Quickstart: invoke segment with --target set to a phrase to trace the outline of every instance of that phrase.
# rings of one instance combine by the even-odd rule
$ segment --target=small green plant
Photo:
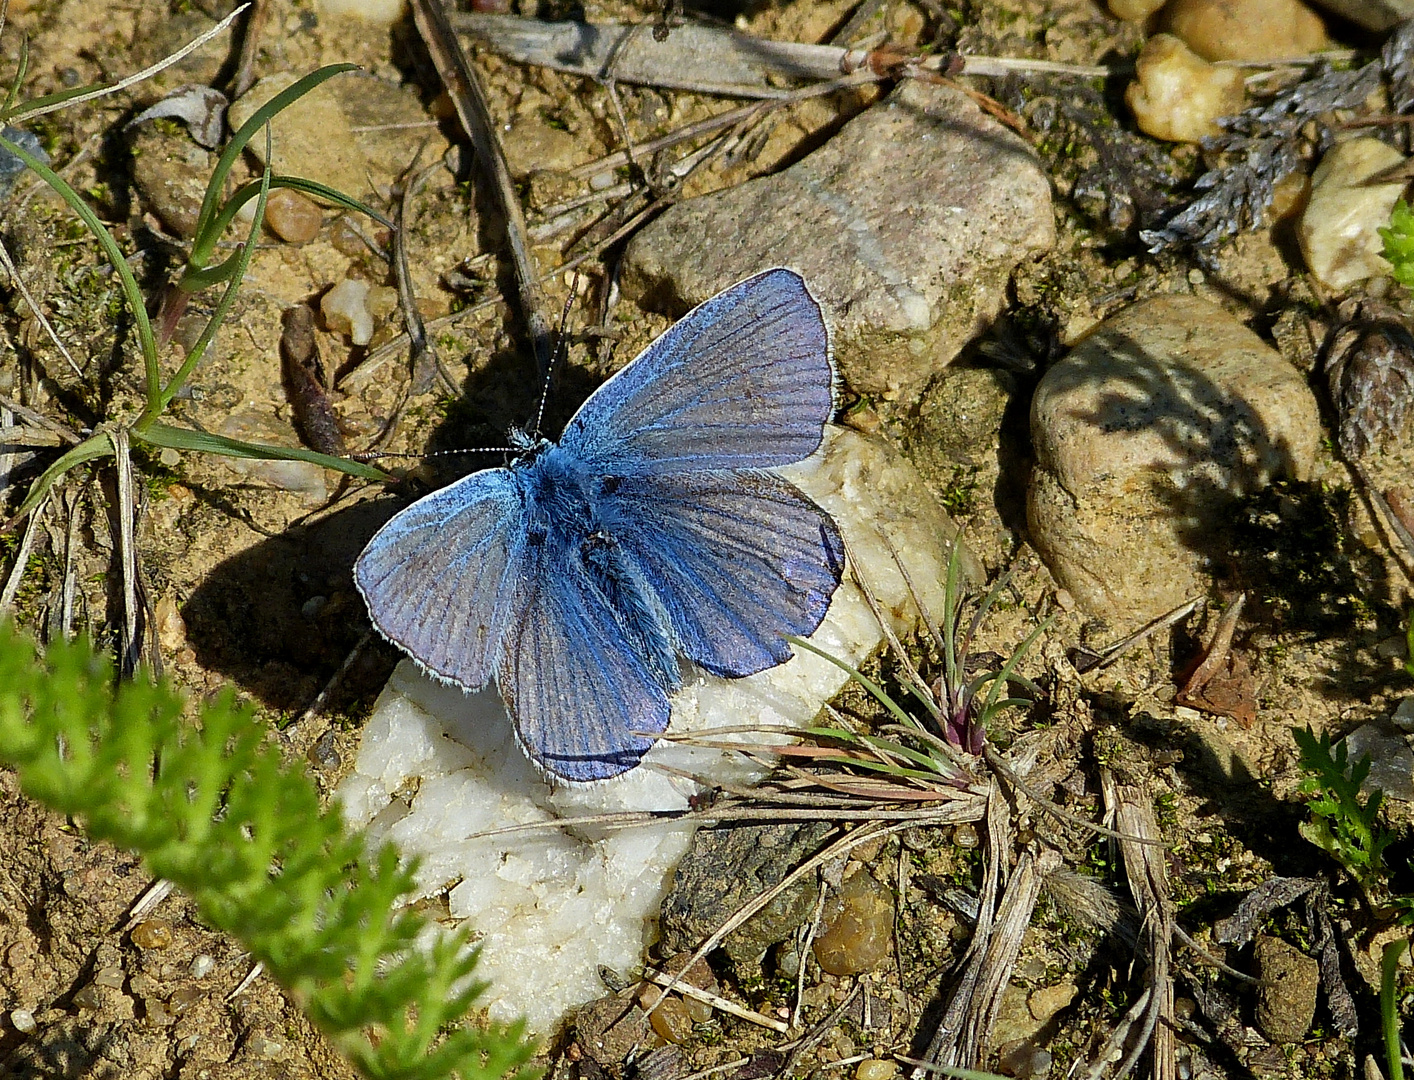
[[[1414,926],[1414,896],[1390,895],[1383,853],[1396,837],[1378,824],[1378,812],[1384,796],[1378,788],[1361,800],[1361,785],[1368,776],[1371,764],[1368,754],[1350,767],[1347,749],[1342,742],[1333,748],[1328,735],[1315,736],[1309,729],[1291,729],[1300,751],[1300,766],[1307,775],[1299,787],[1302,792],[1315,796],[1308,805],[1314,817],[1299,828],[1303,836],[1336,859],[1355,879],[1367,896],[1375,895],[1386,900],[1400,926]],[[1388,1080],[1403,1080],[1402,1055],[1398,1009],[1398,962],[1409,943],[1403,939],[1385,944],[1381,962],[1380,1010]]]
[[[230,311],[254,250],[269,191],[279,186],[299,190],[370,215],[391,227],[386,217],[332,189],[305,179],[271,174],[267,164],[264,174],[223,199],[224,184],[245,147],[273,116],[328,79],[355,66],[342,64],[322,68],[300,79],[261,107],[234,135],[220,157],[208,183],[187,263],[171,294],[179,298],[174,304],[164,297],[165,321],[174,324],[187,296],[208,286],[224,284],[226,288],[202,331],[171,378],[164,378],[159,363],[159,342],[138,284],[118,243],[83,197],[56,173],[22,147],[0,135],[0,147],[21,160],[69,205],[91,235],[98,241],[119,278],[122,294],[134,323],[145,372],[145,406],[130,423],[101,425],[94,433],[64,453],[34,482],[10,524],[30,512],[61,477],[79,464],[120,453],[121,438],[161,448],[201,451],[242,458],[307,461],[365,479],[386,480],[386,474],[371,465],[302,449],[256,444],[165,423],[160,418],[192,375]],[[257,208],[247,240],[220,264],[210,265],[216,248],[241,207],[254,198]],[[32,104],[0,111],[0,119],[33,111]]]
[[[1367,893],[1379,885],[1385,871],[1383,852],[1395,837],[1379,826],[1378,814],[1384,795],[1378,789],[1362,797],[1361,786],[1369,773],[1371,762],[1368,754],[1351,766],[1344,742],[1333,745],[1327,733],[1316,736],[1310,729],[1291,728],[1300,752],[1300,767],[1306,775],[1300,785],[1301,793],[1313,796],[1307,805],[1313,817],[1299,827],[1303,836],[1338,861]]]
[[[88,835],[140,852],[149,871],[188,892],[209,924],[239,938],[370,1080],[490,1080],[522,1072],[532,1052],[519,1026],[469,1026],[459,1023],[484,988],[471,979],[476,959],[463,934],[447,935],[425,950],[416,944],[425,922],[398,905],[413,890],[413,873],[389,846],[370,853],[361,837],[345,833],[336,810],[322,811],[312,782],[286,764],[252,717],[227,693],[200,709],[196,725],[182,722],[183,700],[173,689],[141,680],[115,684],[112,668],[82,644],[54,643],[43,653],[8,624],[0,624],[0,761],[16,769],[25,794],[81,821]]]
[[[1396,282],[1407,287],[1414,287],[1414,213],[1402,197],[1396,203],[1391,213],[1389,226],[1378,229],[1384,243],[1383,256],[1391,265],[1391,275]]]
[[[1410,677],[1414,679],[1414,608],[1412,608],[1407,616],[1406,637],[1406,657],[1403,664],[1403,669]]]
[[[899,721],[886,729],[923,745],[921,752],[880,737],[859,735],[837,727],[808,728],[810,734],[839,741],[907,762],[882,764],[857,761],[851,763],[915,780],[963,782],[966,770],[959,768],[955,752],[976,756],[982,754],[992,722],[1006,708],[1029,706],[1040,694],[1037,686],[1015,669],[1052,620],[1041,622],[998,668],[970,675],[966,666],[972,640],[1007,584],[1003,577],[982,597],[971,619],[963,622],[967,596],[962,571],[962,541],[960,533],[951,546],[944,588],[944,617],[940,626],[926,620],[943,657],[943,673],[931,685],[906,661],[903,688],[925,708],[926,718],[919,719],[873,680],[803,639],[791,637],[792,643],[826,658],[846,672]],[[1003,696],[1013,684],[1029,696]]]

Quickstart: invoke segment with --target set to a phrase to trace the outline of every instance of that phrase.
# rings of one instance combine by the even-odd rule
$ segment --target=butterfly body
[[[377,628],[435,676],[472,690],[495,678],[528,756],[558,777],[578,781],[609,778],[635,766],[670,719],[669,696],[683,684],[682,659],[718,676],[742,677],[782,663],[792,655],[784,634],[812,634],[823,618],[843,570],[843,544],[834,522],[802,493],[767,469],[802,459],[817,447],[833,406],[833,372],[824,320],[798,275],[779,269],[750,278],[694,309],[590,397],[556,442],[519,437],[519,456],[507,467],[476,472],[406,508],[375,535],[355,565],[355,579]]]

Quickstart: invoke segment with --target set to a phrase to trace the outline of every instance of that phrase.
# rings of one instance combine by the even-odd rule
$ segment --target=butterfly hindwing
[[[355,564],[355,581],[377,629],[435,675],[469,689],[483,686],[494,676],[508,628],[517,620],[518,583],[524,574],[526,536],[524,495],[509,469],[492,469],[472,474],[419,500],[391,519],[371,540]]]
[[[833,373],[828,334],[819,306],[797,273],[779,268],[749,278],[696,307],[595,392],[569,422],[560,445],[605,475],[649,475],[683,471],[773,467],[798,461],[818,448],[823,426],[833,411]]]
[[[686,473],[623,479],[601,507],[607,521],[649,588],[657,594],[680,652],[695,663],[718,676],[740,677],[780,664],[792,655],[783,634],[808,635],[820,625],[840,580],[844,561],[843,543],[833,519],[789,483],[771,473]]]
[[[653,742],[634,731],[657,733],[666,729],[670,713],[667,694],[623,634],[618,618],[576,559],[563,564],[552,557],[542,557],[522,585],[522,614],[507,641],[496,680],[513,719],[521,745],[538,766],[565,779],[581,782],[610,778],[636,766]]]

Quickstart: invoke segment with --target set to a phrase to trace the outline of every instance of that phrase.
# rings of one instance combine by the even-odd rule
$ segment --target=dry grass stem
[[[551,332],[538,270],[530,249],[523,211],[485,91],[453,32],[441,0],[412,0],[414,20],[449,96],[485,170],[492,180],[492,187],[503,214],[508,246],[517,279],[521,314],[527,326],[541,377],[548,374],[551,356]]]
[[[1121,840],[1118,845],[1132,896],[1141,919],[1141,953],[1147,957],[1147,998],[1138,1031],[1124,1059],[1111,1075],[1111,1080],[1119,1080],[1130,1072],[1147,1046],[1150,1052],[1150,1074],[1153,1080],[1176,1080],[1177,1072],[1171,949],[1176,927],[1174,910],[1168,887],[1165,857],[1154,845]],[[1143,837],[1160,838],[1149,792],[1141,786],[1121,783],[1108,768],[1101,770],[1101,786],[1105,804],[1119,831]],[[1103,1058],[1093,1066],[1090,1075],[1097,1078],[1106,1063]]]
[[[759,1026],[784,1034],[790,1029],[788,1024],[743,1007],[719,995],[703,990],[688,983],[675,982],[675,977],[652,968],[646,968],[643,977],[661,988],[671,986],[677,993],[703,1002],[718,1010]]]
[[[42,106],[18,112],[8,117],[6,122],[12,126],[17,126],[38,117],[119,92],[144,81],[179,62],[228,28],[250,5],[242,4],[210,29],[197,37],[180,49],[148,67],[113,84]]]

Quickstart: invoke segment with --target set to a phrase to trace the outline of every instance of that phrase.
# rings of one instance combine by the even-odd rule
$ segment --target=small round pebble
[[[73,996],[73,1004],[82,1010],[96,1010],[102,1005],[102,995],[99,987],[91,983],[79,989]]]
[[[980,843],[980,838],[976,827],[969,823],[964,823],[955,827],[953,834],[953,841],[956,846],[966,849],[976,849]]]
[[[814,945],[816,960],[825,972],[835,975],[859,974],[878,968],[887,959],[893,924],[893,905],[891,892],[862,869],[842,884],[826,912],[823,931],[817,938]]]
[[[167,1000],[168,1010],[175,1016],[179,1016],[186,1011],[202,997],[202,992],[194,987],[187,986],[179,988],[170,995]]]
[[[1148,40],[1136,61],[1136,78],[1126,89],[1125,98],[1141,130],[1155,138],[1181,142],[1194,142],[1221,133],[1215,119],[1241,111],[1244,98],[1244,79],[1242,69],[1212,65],[1193,51],[1177,36],[1159,33]]]
[[[131,938],[134,944],[142,950],[163,950],[171,946],[173,939],[173,928],[167,920],[160,918],[152,918],[139,923],[132,931]]]
[[[284,1053],[285,1047],[284,1042],[261,1035],[254,1035],[247,1044],[250,1053],[257,1057],[267,1059],[274,1059]]]
[[[1018,1040],[1000,1048],[998,1054],[998,1068],[1004,1075],[1032,1080],[1040,1080],[1050,1074],[1054,1060],[1051,1054],[1028,1040]]]
[[[93,985],[115,989],[121,989],[125,981],[125,974],[120,967],[110,965],[99,969],[95,973],[92,981]]]
[[[1165,0],[1109,0],[1108,5],[1111,14],[1126,21],[1139,22],[1146,20],[1163,6]]]
[[[32,1011],[22,1008],[16,1008],[10,1012],[9,1017],[11,1023],[15,1030],[23,1034],[33,1033],[38,1027]]]
[[[328,239],[338,252],[352,258],[368,253],[368,248],[357,226],[348,215],[342,215],[333,222]]]
[[[897,1064],[890,1060],[869,1058],[859,1063],[855,1071],[855,1080],[891,1080],[897,1074]]]
[[[688,1015],[695,1024],[707,1023],[712,1019],[713,1007],[706,1002],[694,997],[684,997],[683,1002]]]
[[[192,977],[198,979],[204,978],[216,967],[216,960],[208,954],[198,954],[191,962],[189,970]]]
[[[676,1043],[685,1042],[691,1035],[693,1027],[693,1020],[683,1000],[675,995],[671,995],[650,1015],[650,1023],[654,1031],[662,1038],[669,1042]]]
[[[284,188],[271,192],[266,202],[265,219],[267,226],[281,239],[289,243],[307,243],[315,239],[322,224],[322,212],[316,204],[302,193]]]

